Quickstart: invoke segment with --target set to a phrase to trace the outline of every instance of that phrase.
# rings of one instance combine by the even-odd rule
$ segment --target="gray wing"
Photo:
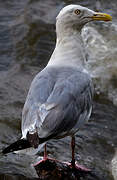
[[[78,130],[87,118],[89,114],[92,104],[92,90],[91,81],[89,77],[89,76],[84,73],[80,72],[75,72],[70,74],[64,73],[59,77],[51,76],[51,74],[43,73],[36,77],[31,86],[26,103],[24,107],[23,120],[22,127],[24,135],[25,136],[28,131],[31,132],[38,132],[39,137],[41,138],[45,138],[50,136],[54,138],[63,136],[69,134],[70,132],[73,133]]]
[[[52,82],[52,77],[51,77],[49,72],[44,69],[44,70],[37,74],[33,81],[32,81],[24,106],[22,113],[22,134],[23,138],[26,138],[27,132],[30,131],[35,132],[35,126],[37,122],[40,123],[42,122],[38,116],[38,112],[39,106],[41,106],[47,99],[52,91],[52,90],[54,86],[54,79]]]

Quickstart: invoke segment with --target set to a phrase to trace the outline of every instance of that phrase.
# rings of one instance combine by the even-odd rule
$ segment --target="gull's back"
[[[76,68],[64,67],[47,67],[36,76],[33,81],[30,88],[24,107],[22,117],[22,132],[23,138],[26,138],[27,134],[28,133],[32,134],[36,132],[38,133],[39,138],[45,138],[49,139],[49,137],[54,138],[60,138],[65,136],[74,134],[84,123],[88,118],[91,111],[92,103],[92,85],[90,77],[88,74],[81,71]]]

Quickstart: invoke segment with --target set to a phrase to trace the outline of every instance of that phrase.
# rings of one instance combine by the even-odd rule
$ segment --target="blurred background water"
[[[95,94],[93,112],[89,123],[78,134],[82,136],[82,139],[77,136],[76,149],[76,158],[80,164],[84,164],[88,167],[93,168],[106,180],[110,180],[117,177],[117,162],[116,158],[117,136],[117,68],[117,9],[116,11],[117,4],[116,0],[66,0],[19,0],[0,0],[0,149],[7,146],[21,136],[20,126],[21,122],[21,114],[24,102],[31,82],[36,73],[40,71],[47,63],[55,46],[55,40],[56,36],[55,31],[55,17],[63,6],[70,4],[77,4],[85,6],[94,10],[97,10],[108,13],[113,16],[113,21],[108,23],[100,22],[91,23],[85,26],[82,32],[83,40],[85,44],[88,63],[86,68],[91,72],[95,87]],[[36,177],[36,173],[31,164],[38,156],[17,155],[12,153],[8,155],[0,158],[0,179],[16,180]],[[70,161],[71,157],[71,150],[69,147],[70,139],[69,137],[58,141],[50,141],[48,144],[48,152],[50,156],[57,158],[61,160]],[[43,155],[42,150],[39,155]]]

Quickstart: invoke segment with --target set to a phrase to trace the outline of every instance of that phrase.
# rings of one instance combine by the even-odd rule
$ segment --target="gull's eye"
[[[79,15],[81,12],[79,9],[77,9],[73,12],[75,12],[75,14]]]

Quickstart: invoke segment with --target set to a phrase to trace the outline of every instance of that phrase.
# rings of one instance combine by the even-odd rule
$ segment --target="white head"
[[[91,21],[96,20],[104,21],[108,21],[112,20],[112,18],[111,16],[104,13],[95,12],[85,7],[83,7],[79,5],[69,5],[65,7],[61,10],[56,19],[56,30],[58,35],[58,33],[62,33],[69,31],[71,28],[73,32],[73,30],[80,31],[85,24]]]
[[[80,35],[81,30],[84,25],[89,22],[94,20],[98,20],[109,21],[112,19],[111,16],[103,13],[98,13],[91,10],[85,7],[84,7],[77,5],[68,5],[61,10],[56,19],[56,24],[57,40],[55,49],[48,64],[51,65],[62,65],[76,66],[78,65],[79,67],[84,66],[85,60],[86,59],[85,56],[83,44],[82,39]]]

